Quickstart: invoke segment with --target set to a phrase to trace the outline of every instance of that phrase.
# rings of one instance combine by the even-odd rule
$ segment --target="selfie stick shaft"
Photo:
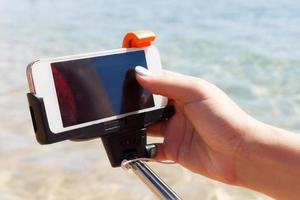
[[[153,193],[159,197],[160,199],[177,200],[181,200],[181,198],[157,175],[153,172],[151,168],[144,162],[139,160],[129,164],[134,173],[151,189]]]

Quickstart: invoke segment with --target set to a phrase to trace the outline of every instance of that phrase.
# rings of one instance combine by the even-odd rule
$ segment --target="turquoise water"
[[[1,156],[13,155],[9,162],[1,157],[0,180],[7,180],[0,182],[0,190],[4,195],[2,199],[22,199],[33,194],[22,190],[16,195],[10,185],[24,186],[37,171],[26,168],[40,166],[56,166],[57,159],[66,174],[72,169],[83,171],[92,177],[92,171],[88,165],[99,163],[109,169],[106,157],[86,156],[95,152],[95,142],[91,142],[90,150],[81,151],[86,148],[85,144],[67,143],[44,147],[37,146],[33,137],[25,96],[27,89],[25,74],[25,65],[36,58],[58,56],[119,48],[125,32],[138,29],[151,29],[157,34],[156,44],[160,51],[164,68],[170,70],[201,77],[213,82],[226,91],[239,105],[256,118],[280,127],[296,131],[300,131],[300,86],[299,82],[300,64],[300,2],[291,0],[283,1],[255,1],[219,0],[211,2],[201,0],[181,1],[155,1],[87,0],[83,1],[33,0],[2,0],[0,4],[0,104]],[[224,187],[217,184],[203,191],[210,198],[208,190],[218,199],[218,190]],[[66,177],[56,171],[46,169],[43,176],[59,174],[64,178],[57,177],[57,182],[65,184]],[[19,170],[27,170],[23,182],[14,183],[14,178],[20,176]],[[193,176],[180,171],[184,180],[190,183],[197,179]],[[105,181],[118,186],[117,193],[123,194],[121,184],[113,180]],[[171,181],[179,190],[192,192],[178,182]],[[69,158],[61,159],[56,158],[63,153],[72,154]],[[67,189],[61,191],[63,199],[68,199],[69,194]],[[75,178],[73,187],[79,190],[81,182]],[[234,199],[232,189],[223,189]],[[78,160],[87,164],[82,167],[75,165]],[[104,182],[90,178],[95,185]],[[77,195],[86,196],[86,190]],[[37,179],[36,185],[43,185]],[[41,193],[48,190],[42,187]],[[135,178],[127,177],[127,181]],[[1,184],[9,186],[1,188]],[[56,187],[50,187],[54,192]],[[247,193],[248,197],[254,197]]]

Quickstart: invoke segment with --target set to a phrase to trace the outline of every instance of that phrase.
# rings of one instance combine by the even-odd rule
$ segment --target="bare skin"
[[[156,94],[167,96],[175,106],[176,114],[168,121],[153,125],[149,130],[149,134],[164,138],[164,142],[158,145],[158,151],[155,159],[160,160],[172,160],[180,164],[186,168],[194,172],[225,183],[241,186],[253,189],[279,199],[298,199],[300,192],[300,136],[265,124],[254,119],[238,107],[224,92],[214,85],[204,80],[171,72],[164,71],[164,74],[157,76],[142,76],[137,74],[137,81],[145,88]]]

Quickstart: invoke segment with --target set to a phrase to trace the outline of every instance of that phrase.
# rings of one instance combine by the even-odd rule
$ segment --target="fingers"
[[[161,161],[168,160],[166,156],[165,151],[164,144],[160,143],[159,143],[157,144],[156,145],[157,151],[155,156],[154,159]]]
[[[181,123],[183,119],[182,116],[182,112],[179,108],[179,105],[171,100],[170,100],[168,104],[168,105],[172,105],[174,106],[176,111],[175,112],[176,114],[169,119],[167,120],[158,122],[147,127],[147,133],[149,136],[160,137],[165,137],[167,133],[168,132],[172,132],[176,131],[174,129],[178,128],[177,130],[179,130],[179,129],[177,125]]]
[[[139,83],[146,89],[150,91],[155,94],[166,96],[172,99],[177,100],[184,102],[188,102],[198,99],[196,100],[206,99],[207,97],[205,93],[200,91],[205,91],[206,84],[203,80],[187,76],[178,74],[173,72],[164,71],[164,73],[160,75],[153,75],[146,69],[141,70],[142,67],[136,67],[136,78]]]
[[[150,151],[151,158],[161,161],[167,160],[165,153],[164,146],[164,144],[162,143],[155,143],[153,147]],[[148,128],[147,134],[151,136],[158,137],[164,137],[164,130],[163,132],[165,126],[164,122],[159,122],[159,123],[152,125],[149,127]]]
[[[148,127],[147,130],[147,134],[150,136],[159,137],[163,137],[165,132],[165,128],[166,124],[164,123],[166,123],[164,120],[163,122],[159,122]]]

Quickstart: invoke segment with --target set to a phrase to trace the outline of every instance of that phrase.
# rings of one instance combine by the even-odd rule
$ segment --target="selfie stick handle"
[[[130,167],[133,171],[148,187],[158,198],[165,200],[181,200],[181,199],[164,181],[143,161],[138,160],[133,162],[129,163]]]

